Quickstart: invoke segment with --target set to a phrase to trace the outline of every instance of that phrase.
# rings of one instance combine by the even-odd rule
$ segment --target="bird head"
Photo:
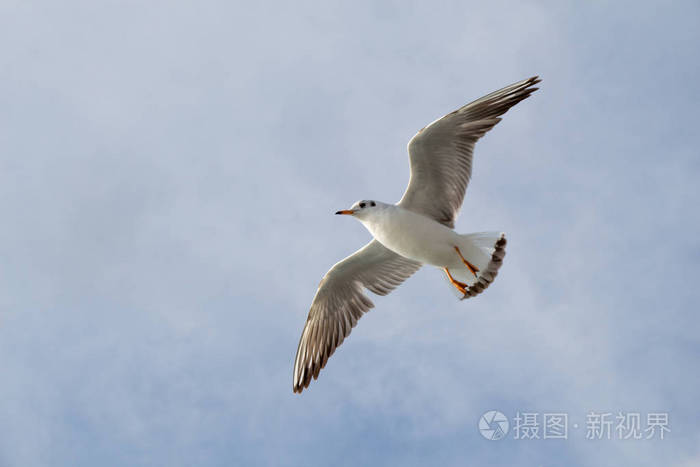
[[[355,217],[361,220],[366,218],[376,211],[382,207],[383,203],[371,200],[361,200],[354,203],[349,209],[337,211],[335,214],[338,215],[350,215]]]

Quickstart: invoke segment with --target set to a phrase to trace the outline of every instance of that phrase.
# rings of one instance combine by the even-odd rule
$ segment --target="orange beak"
[[[337,215],[350,215],[354,214],[354,211],[352,210],[341,210],[334,213]]]

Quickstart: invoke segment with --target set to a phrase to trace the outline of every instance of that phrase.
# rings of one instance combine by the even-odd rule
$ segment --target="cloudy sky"
[[[86,1],[44,2],[4,0],[0,8],[0,466],[327,465],[669,465],[700,466],[699,342],[700,200],[697,123],[700,119],[700,8],[697,2],[325,2],[279,3]],[[366,315],[307,392],[292,395],[292,360],[317,282],[332,264],[364,244],[370,236],[359,223],[331,215],[360,198],[398,201],[409,178],[405,143],[424,124],[488,92],[536,73],[543,78],[540,91],[511,111],[477,146],[474,172],[457,231],[504,230],[509,236],[508,255],[495,284],[482,296],[459,303],[434,268],[424,268],[388,297],[372,297],[377,307]],[[590,413],[639,413],[666,413],[670,418],[665,439],[587,439],[586,416]],[[568,413],[569,439],[515,440],[512,424],[517,413]],[[476,426],[480,415],[495,408],[511,419],[511,431],[501,441],[484,440]]]

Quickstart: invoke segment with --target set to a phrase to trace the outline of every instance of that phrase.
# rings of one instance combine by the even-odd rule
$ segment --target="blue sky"
[[[700,269],[698,122],[700,117],[699,10],[697,2],[420,2],[289,3],[76,1],[56,3],[8,1],[0,3],[0,214],[0,466],[321,465],[700,465],[697,281]],[[436,269],[424,268],[388,297],[372,297],[377,308],[365,316],[307,392],[292,395],[292,359],[317,282],[333,263],[357,249],[370,238],[361,224],[331,215],[358,199],[399,200],[408,178],[406,142],[423,125],[481,95],[536,73],[544,79],[539,92],[515,108],[476,147],[473,175],[457,231],[503,230],[509,235],[508,255],[497,281],[484,295],[462,302],[455,300]],[[567,440],[485,440],[476,428],[480,415],[495,408],[511,418],[518,412],[566,412],[570,423],[584,425],[587,412],[668,412],[671,432],[662,440],[587,440],[584,428],[571,429]]]

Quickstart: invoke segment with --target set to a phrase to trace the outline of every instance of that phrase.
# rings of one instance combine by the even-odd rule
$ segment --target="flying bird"
[[[536,76],[513,84],[474,101],[435,121],[419,131],[408,143],[410,177],[407,189],[398,203],[390,204],[374,200],[362,200],[335,214],[352,216],[361,222],[373,236],[373,240],[353,254],[334,265],[323,278],[314,297],[298,346],[293,373],[293,391],[300,394],[326,365],[328,359],[347,337],[362,315],[374,306],[363,289],[385,296],[425,264],[441,268],[450,287],[463,299],[479,295],[494,281],[505,255],[506,238],[503,232],[460,234],[453,230],[471,175],[474,146],[478,139],[495,126],[506,111],[538,89],[540,78]]]

